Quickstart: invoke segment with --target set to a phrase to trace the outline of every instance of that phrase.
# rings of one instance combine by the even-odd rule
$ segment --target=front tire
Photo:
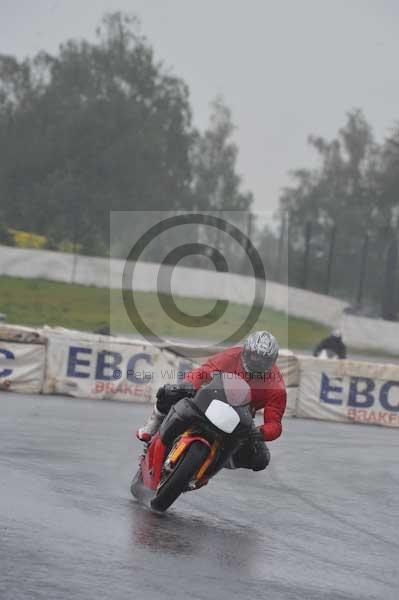
[[[168,509],[179,496],[184,492],[188,485],[202,465],[209,453],[209,448],[203,443],[196,441],[191,444],[171,474],[159,489],[155,497],[151,502],[151,507],[158,512],[163,512]]]

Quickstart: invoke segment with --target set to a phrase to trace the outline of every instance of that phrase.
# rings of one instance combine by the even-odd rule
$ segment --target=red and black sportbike
[[[138,498],[143,497],[143,491],[149,493],[151,507],[158,512],[166,511],[182,493],[198,489],[203,486],[224,466],[229,459],[248,439],[251,429],[255,427],[250,407],[250,389],[247,383],[239,377],[230,373],[215,373],[211,382],[199,390],[193,398],[183,398],[172,407],[162,424],[159,431],[146,445],[140,460],[139,469],[131,484],[131,493]]]

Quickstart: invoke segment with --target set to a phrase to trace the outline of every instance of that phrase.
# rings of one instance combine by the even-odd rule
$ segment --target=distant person
[[[320,342],[315,348],[313,352],[313,357],[324,358],[331,358],[346,359],[347,355],[347,349],[342,339],[342,333],[338,330],[333,330],[329,336],[320,341]]]

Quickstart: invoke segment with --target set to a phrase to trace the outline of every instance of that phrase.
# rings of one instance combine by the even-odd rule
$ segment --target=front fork
[[[209,481],[206,475],[209,468],[213,463],[220,447],[220,442],[216,439],[211,443],[204,437],[196,434],[191,430],[189,429],[182,434],[175,443],[165,460],[164,467],[167,471],[171,471],[175,467],[179,460],[190,445],[196,441],[199,441],[208,447],[209,451],[208,455],[198,470],[193,481],[190,486],[190,489],[195,489],[204,485]]]

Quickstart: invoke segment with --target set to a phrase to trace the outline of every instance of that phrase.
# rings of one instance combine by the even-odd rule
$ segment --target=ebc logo
[[[349,407],[356,408],[371,408],[375,403],[379,402],[382,408],[391,412],[399,412],[398,390],[399,386],[399,381],[385,381],[378,387],[376,381],[367,377],[363,377],[353,376],[349,378],[349,388],[343,385],[343,377],[329,377],[324,371],[321,378],[320,397],[320,402],[331,405],[341,406],[345,404]]]
[[[114,373],[118,371],[121,372],[121,365],[123,364],[124,358],[121,353],[108,350],[101,350],[93,355],[93,349],[88,347],[76,346],[71,346],[69,349],[67,367],[67,376],[75,378],[86,379],[94,376],[94,380],[105,381],[111,381],[115,380]],[[128,359],[126,367],[126,376],[128,381],[139,384],[144,382],[140,372],[136,366],[139,361],[144,361],[145,364],[151,365],[151,354],[140,352],[133,355]]]
[[[0,348],[0,364],[1,366],[3,362],[2,357],[4,357],[7,361],[10,360],[15,360],[15,356],[14,353],[9,350],[4,348]],[[13,369],[6,367],[4,369],[0,370],[0,377],[4,377],[4,378],[8,377],[12,374],[13,370]]]

